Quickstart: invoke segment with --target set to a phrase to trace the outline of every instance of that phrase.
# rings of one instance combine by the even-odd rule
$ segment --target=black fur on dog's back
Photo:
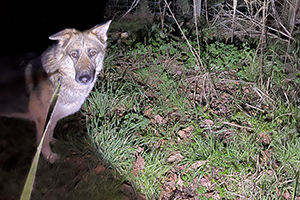
[[[28,54],[23,56],[15,56],[0,58],[0,113],[9,113],[13,111],[15,112],[24,113],[28,111],[28,107],[27,107],[29,100],[29,92],[23,92],[28,90],[27,89],[25,75],[25,71],[26,67],[29,62],[37,56],[34,54]]]

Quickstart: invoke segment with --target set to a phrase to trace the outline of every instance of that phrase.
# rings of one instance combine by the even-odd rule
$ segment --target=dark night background
[[[89,1],[64,1],[54,0],[50,1],[40,0],[11,0],[9,1],[3,1],[0,10],[0,56],[19,54],[32,52],[41,53],[54,42],[48,39],[49,36],[66,28],[74,28],[80,30],[88,29],[106,20],[104,16],[105,5],[109,0]]]

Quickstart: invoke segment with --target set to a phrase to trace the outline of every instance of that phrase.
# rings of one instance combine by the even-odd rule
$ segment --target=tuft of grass
[[[215,83],[215,92],[209,93],[197,71],[198,69],[186,44],[177,41],[175,37],[164,40],[164,35],[154,29],[152,34],[156,37],[134,45],[121,52],[117,45],[111,45],[105,63],[105,68],[99,81],[84,106],[87,119],[88,134],[92,143],[101,157],[107,160],[116,171],[133,185],[138,193],[145,194],[148,199],[184,198],[187,193],[192,197],[221,199],[226,198],[278,199],[287,194],[299,196],[300,192],[298,175],[300,158],[299,147],[299,108],[293,103],[284,103],[284,95],[275,95],[279,89],[284,90],[290,83],[284,83],[285,76],[279,73],[283,66],[273,53],[273,59],[266,58],[264,73],[265,88],[259,88],[257,84],[261,75],[257,67],[260,62],[255,56],[255,51],[246,44],[239,47],[218,42],[208,45],[201,53],[206,60],[205,67],[210,71]],[[211,95],[208,101],[203,99],[203,93]],[[276,67],[267,64],[276,61]]]

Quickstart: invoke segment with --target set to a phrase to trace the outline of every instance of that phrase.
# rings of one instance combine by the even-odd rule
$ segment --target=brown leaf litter
[[[178,135],[179,135],[181,139],[186,140],[188,138],[190,138],[192,131],[193,133],[194,127],[188,127],[184,129],[178,131]]]
[[[182,156],[180,151],[177,151],[173,153],[167,158],[167,161],[171,163],[174,162],[178,162],[182,161],[184,157]]]
[[[201,160],[199,161],[198,161],[192,164],[191,167],[193,169],[198,169],[199,168],[208,162],[208,160]]]
[[[166,123],[166,120],[164,119],[159,115],[155,115],[154,118],[154,123],[157,124],[162,125]]]
[[[176,172],[171,170],[172,171],[169,171],[164,182],[162,186],[162,189],[159,198],[161,200],[179,199],[186,200],[193,200],[200,199],[196,196],[195,192],[189,189],[184,186],[184,182],[181,178],[180,175],[177,175]]]
[[[133,164],[133,168],[132,172],[136,177],[139,173],[143,173],[143,171],[145,167],[145,163],[144,158],[140,155],[143,153],[144,149],[144,148],[137,146],[136,154],[134,155],[136,155],[136,159]]]

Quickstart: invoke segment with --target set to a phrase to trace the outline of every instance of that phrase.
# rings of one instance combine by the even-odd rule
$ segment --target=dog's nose
[[[81,75],[76,78],[77,80],[76,81],[81,84],[86,85],[91,83],[92,82],[92,78],[91,75],[87,74],[82,74],[84,75]]]
[[[79,81],[84,84],[88,83],[90,81],[91,77],[92,76],[90,76],[86,74],[87,75],[83,75],[79,77]]]

